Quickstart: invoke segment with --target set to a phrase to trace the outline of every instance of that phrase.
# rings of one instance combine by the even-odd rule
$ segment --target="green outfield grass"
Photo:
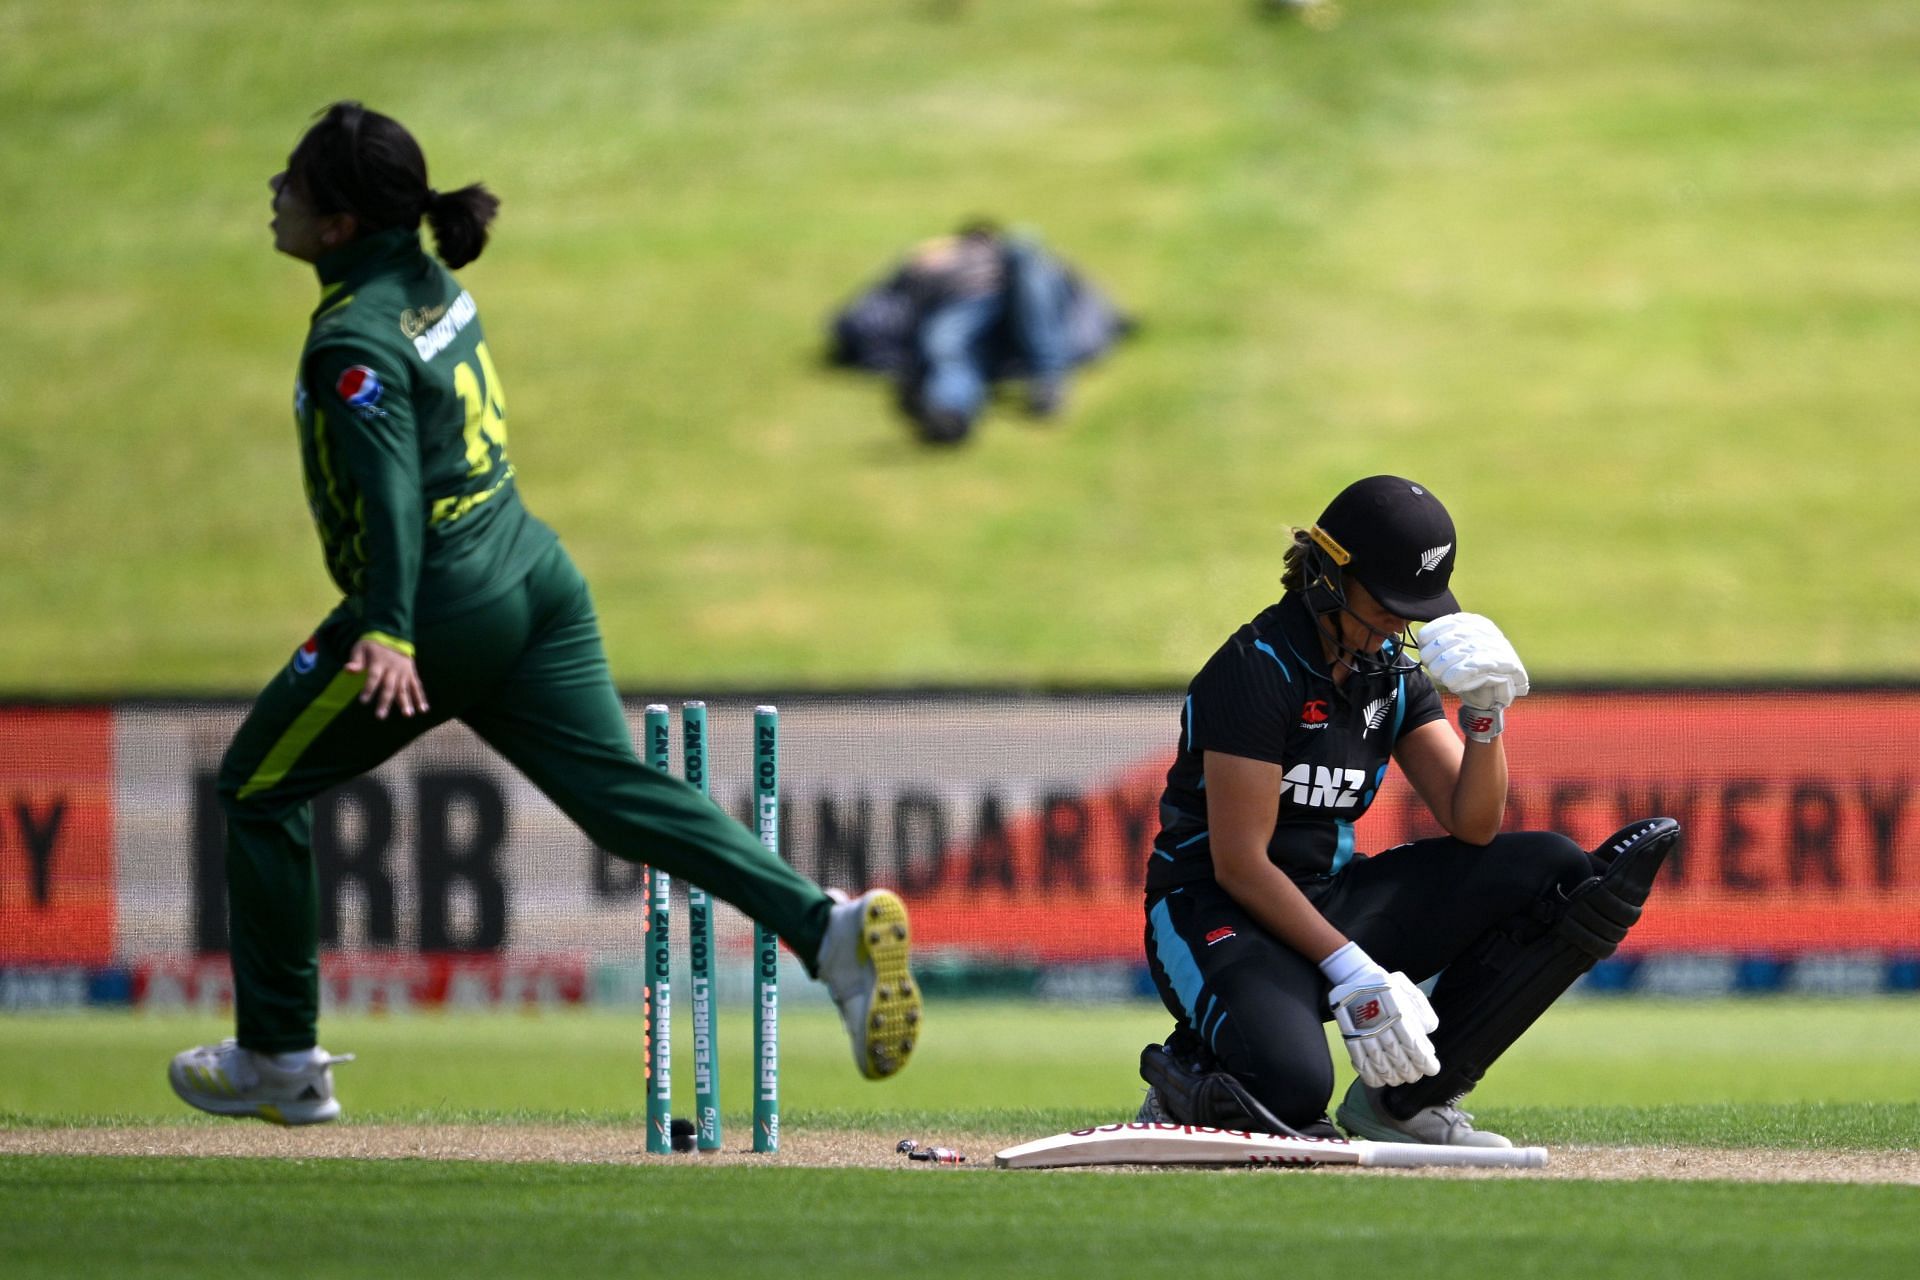
[[[1920,1257],[1920,1188],[1651,1182],[1607,1185],[1528,1179],[1460,1182],[1302,1174],[1009,1175],[971,1168],[613,1167],[465,1162],[0,1156],[0,1240],[10,1277],[109,1273],[145,1277],[293,1267],[299,1274],[453,1276],[599,1275],[836,1277],[933,1268],[966,1274],[1191,1276],[1198,1267],[1234,1274],[1293,1258],[1380,1274],[1480,1280],[1490,1273],[1556,1277],[1909,1276]],[[1530,1143],[1890,1151],[1920,1149],[1920,1008],[1894,1001],[1575,1002],[1558,1009],[1500,1064],[1473,1102],[1482,1120]],[[795,1010],[783,1022],[785,1125],[860,1131],[884,1151],[900,1136],[974,1131],[1043,1133],[1129,1113],[1139,1095],[1132,1060],[1163,1022],[1157,1009],[950,1002],[936,1010],[912,1070],[883,1086],[856,1080],[830,1013]],[[580,1014],[330,1019],[326,1043],[361,1055],[337,1073],[350,1125],[622,1122],[641,1128],[637,1018]],[[0,1019],[0,1127],[16,1130],[113,1123],[236,1124],[191,1116],[167,1092],[160,1067],[175,1048],[225,1031],[218,1019],[58,1014]],[[728,1009],[721,1027],[733,1144],[744,1141],[745,1009]]]
[[[559,527],[594,582],[617,673],[628,687],[1185,679],[1220,637],[1273,594],[1283,533],[1353,475],[1390,468],[1426,478],[1461,517],[1461,595],[1505,624],[1538,676],[1920,674],[1920,651],[1896,638],[1920,606],[1906,525],[1920,449],[1908,420],[1920,392],[1920,258],[1911,249],[1920,192],[1920,29],[1907,2],[1348,0],[1330,27],[1263,19],[1247,0],[676,0],[410,7],[359,0],[272,13],[232,0],[17,0],[0,9],[0,297],[1,690],[255,689],[332,604],[301,499],[287,402],[312,281],[268,250],[266,182],[315,108],[352,94],[403,117],[424,137],[441,187],[484,177],[507,201],[494,250],[468,272],[511,394],[513,450],[530,504]],[[816,368],[822,314],[908,242],[980,211],[1039,226],[1146,320],[1142,338],[1078,385],[1066,425],[1042,430],[998,411],[971,449],[936,457],[908,444],[875,386]]]
[[[1291,1173],[1003,1174],[982,1169],[724,1169],[312,1159],[150,1159],[8,1155],[0,1158],[9,1276],[180,1276],[293,1267],[301,1274],[460,1276],[583,1274],[840,1276],[938,1268],[970,1274],[1188,1276],[1199,1266],[1236,1274],[1290,1257],[1375,1274],[1565,1276],[1910,1276],[1920,1257],[1920,1187],[1688,1182],[1439,1181]],[[1911,1001],[1593,1002],[1556,1008],[1474,1096],[1479,1118],[1529,1143],[1911,1151],[1920,1148],[1920,1020]],[[1138,1097],[1132,1057],[1163,1020],[1146,1005],[1073,1010],[1024,1003],[939,1006],[912,1070],[879,1087],[853,1078],[839,1029],[822,1008],[792,1012],[782,1025],[787,1126],[858,1129],[888,1151],[896,1135],[1048,1131],[1128,1113]],[[338,1073],[351,1124],[633,1123],[639,1143],[637,1018],[598,1014],[329,1019],[325,1042],[362,1056]],[[0,1127],[124,1124],[235,1125],[187,1115],[160,1080],[167,1053],[226,1028],[205,1017],[56,1016],[0,1018]],[[727,1009],[723,1086],[745,1081],[745,1009]],[[728,1106],[735,1143],[744,1138],[744,1111]]]
[[[9,1208],[0,1232],[10,1276],[203,1276],[221,1271],[371,1276],[780,1276],[807,1280],[908,1273],[1053,1277],[1247,1275],[1292,1270],[1483,1280],[1489,1274],[1531,1277],[1911,1277],[1920,1190],[1888,1187],[1625,1184],[1609,1188],[1521,1181],[1462,1183],[1322,1179],[1306,1174],[1161,1174],[1146,1178],[929,1171],[686,1169],[299,1162],[263,1169],[257,1160],[0,1159],[0,1190]]]
[[[1534,1141],[1920,1148],[1920,1003],[1891,998],[1821,1003],[1787,1000],[1709,1002],[1573,1001],[1556,1010],[1499,1064],[1474,1099],[1475,1113]],[[784,1110],[790,1123],[832,1127],[871,1126],[892,1118],[909,1127],[1060,1129],[1130,1116],[1139,1101],[1138,1049],[1167,1029],[1158,1006],[1130,1005],[1075,1009],[1047,1005],[952,1002],[937,1007],[910,1072],[879,1086],[853,1073],[837,1019],[821,1008],[790,1011],[782,1024]],[[327,1047],[359,1055],[336,1076],[353,1122],[632,1119],[643,1113],[637,1016],[591,1014],[329,1018],[323,1029]],[[187,1119],[164,1082],[163,1063],[177,1049],[231,1033],[224,1022],[206,1017],[93,1015],[8,1018],[0,1024],[0,1123],[13,1126]],[[744,1132],[750,1039],[745,1009],[735,1009],[721,1023],[723,1103]],[[679,1024],[682,1106],[690,1100],[690,1026]]]

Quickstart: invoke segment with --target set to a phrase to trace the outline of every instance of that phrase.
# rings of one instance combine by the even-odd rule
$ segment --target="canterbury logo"
[[[1451,550],[1453,544],[1449,543],[1426,551],[1421,554],[1421,568],[1416,573],[1434,570]]]
[[[1363,738],[1373,730],[1381,726],[1391,705],[1392,699],[1388,698],[1381,698],[1374,701],[1365,708],[1364,715],[1366,728],[1363,732]]]

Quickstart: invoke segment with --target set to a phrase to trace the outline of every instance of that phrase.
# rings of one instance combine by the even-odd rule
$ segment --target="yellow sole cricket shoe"
[[[855,1061],[863,1076],[873,1080],[890,1077],[905,1067],[919,1038],[923,1012],[922,995],[910,972],[911,933],[905,903],[891,890],[877,889],[834,906],[818,959],[819,976],[829,987],[850,1038]]]
[[[230,1039],[216,1045],[200,1046],[180,1052],[170,1063],[168,1077],[175,1094],[190,1105],[208,1113],[232,1117],[255,1117],[285,1126],[325,1123],[338,1117],[342,1111],[333,1091],[331,1065],[352,1060],[352,1055],[330,1055],[316,1048],[307,1063],[290,1071],[277,1065],[272,1056],[247,1050]]]

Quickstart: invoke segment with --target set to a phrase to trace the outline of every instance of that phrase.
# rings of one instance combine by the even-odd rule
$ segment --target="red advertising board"
[[[0,708],[0,963],[104,963],[114,951],[116,902],[112,733],[114,716],[109,708]]]
[[[1560,830],[1591,847],[1634,818],[1667,814],[1681,820],[1687,832],[1625,951],[1735,951],[1781,955],[1841,951],[1920,953],[1920,812],[1910,760],[1920,740],[1920,693],[1712,692],[1678,690],[1531,697],[1511,713],[1506,741],[1513,776],[1507,828]],[[1138,957],[1142,930],[1141,875],[1168,756],[1145,761],[1104,785],[957,843],[936,860],[940,876],[913,898],[917,934],[933,947],[1045,961]],[[1364,852],[1441,832],[1397,774],[1356,829]]]

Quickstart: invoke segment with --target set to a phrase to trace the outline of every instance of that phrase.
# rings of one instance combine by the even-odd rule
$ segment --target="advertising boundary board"
[[[1720,990],[1908,990],[1920,985],[1920,765],[1920,686],[1659,686],[1538,693],[1515,712],[1507,741],[1515,783],[1508,826],[1556,828],[1592,844],[1621,822],[1656,812],[1681,818],[1689,834],[1625,950],[1588,979],[1588,988],[1680,993]],[[1157,827],[1157,797],[1177,729],[1178,689],[1071,692],[929,691],[712,697],[715,801],[746,814],[752,704],[782,705],[784,856],[826,884],[893,883],[909,896],[931,990],[1025,992],[1079,999],[1147,995],[1140,966],[1139,870]],[[643,886],[633,865],[593,848],[543,798],[460,727],[449,726],[315,805],[315,831],[328,969],[342,975],[329,998],[351,1004],[573,1002],[624,999],[643,947]],[[0,702],[0,1008],[167,997],[218,1002],[193,978],[224,950],[223,821],[211,779],[247,704],[233,699],[139,699],[104,702]],[[1409,789],[1394,777],[1356,828],[1363,852],[1436,831]],[[752,943],[745,921],[723,907],[717,949],[737,968]],[[635,730],[645,701],[682,702],[650,693],[627,700]]]

